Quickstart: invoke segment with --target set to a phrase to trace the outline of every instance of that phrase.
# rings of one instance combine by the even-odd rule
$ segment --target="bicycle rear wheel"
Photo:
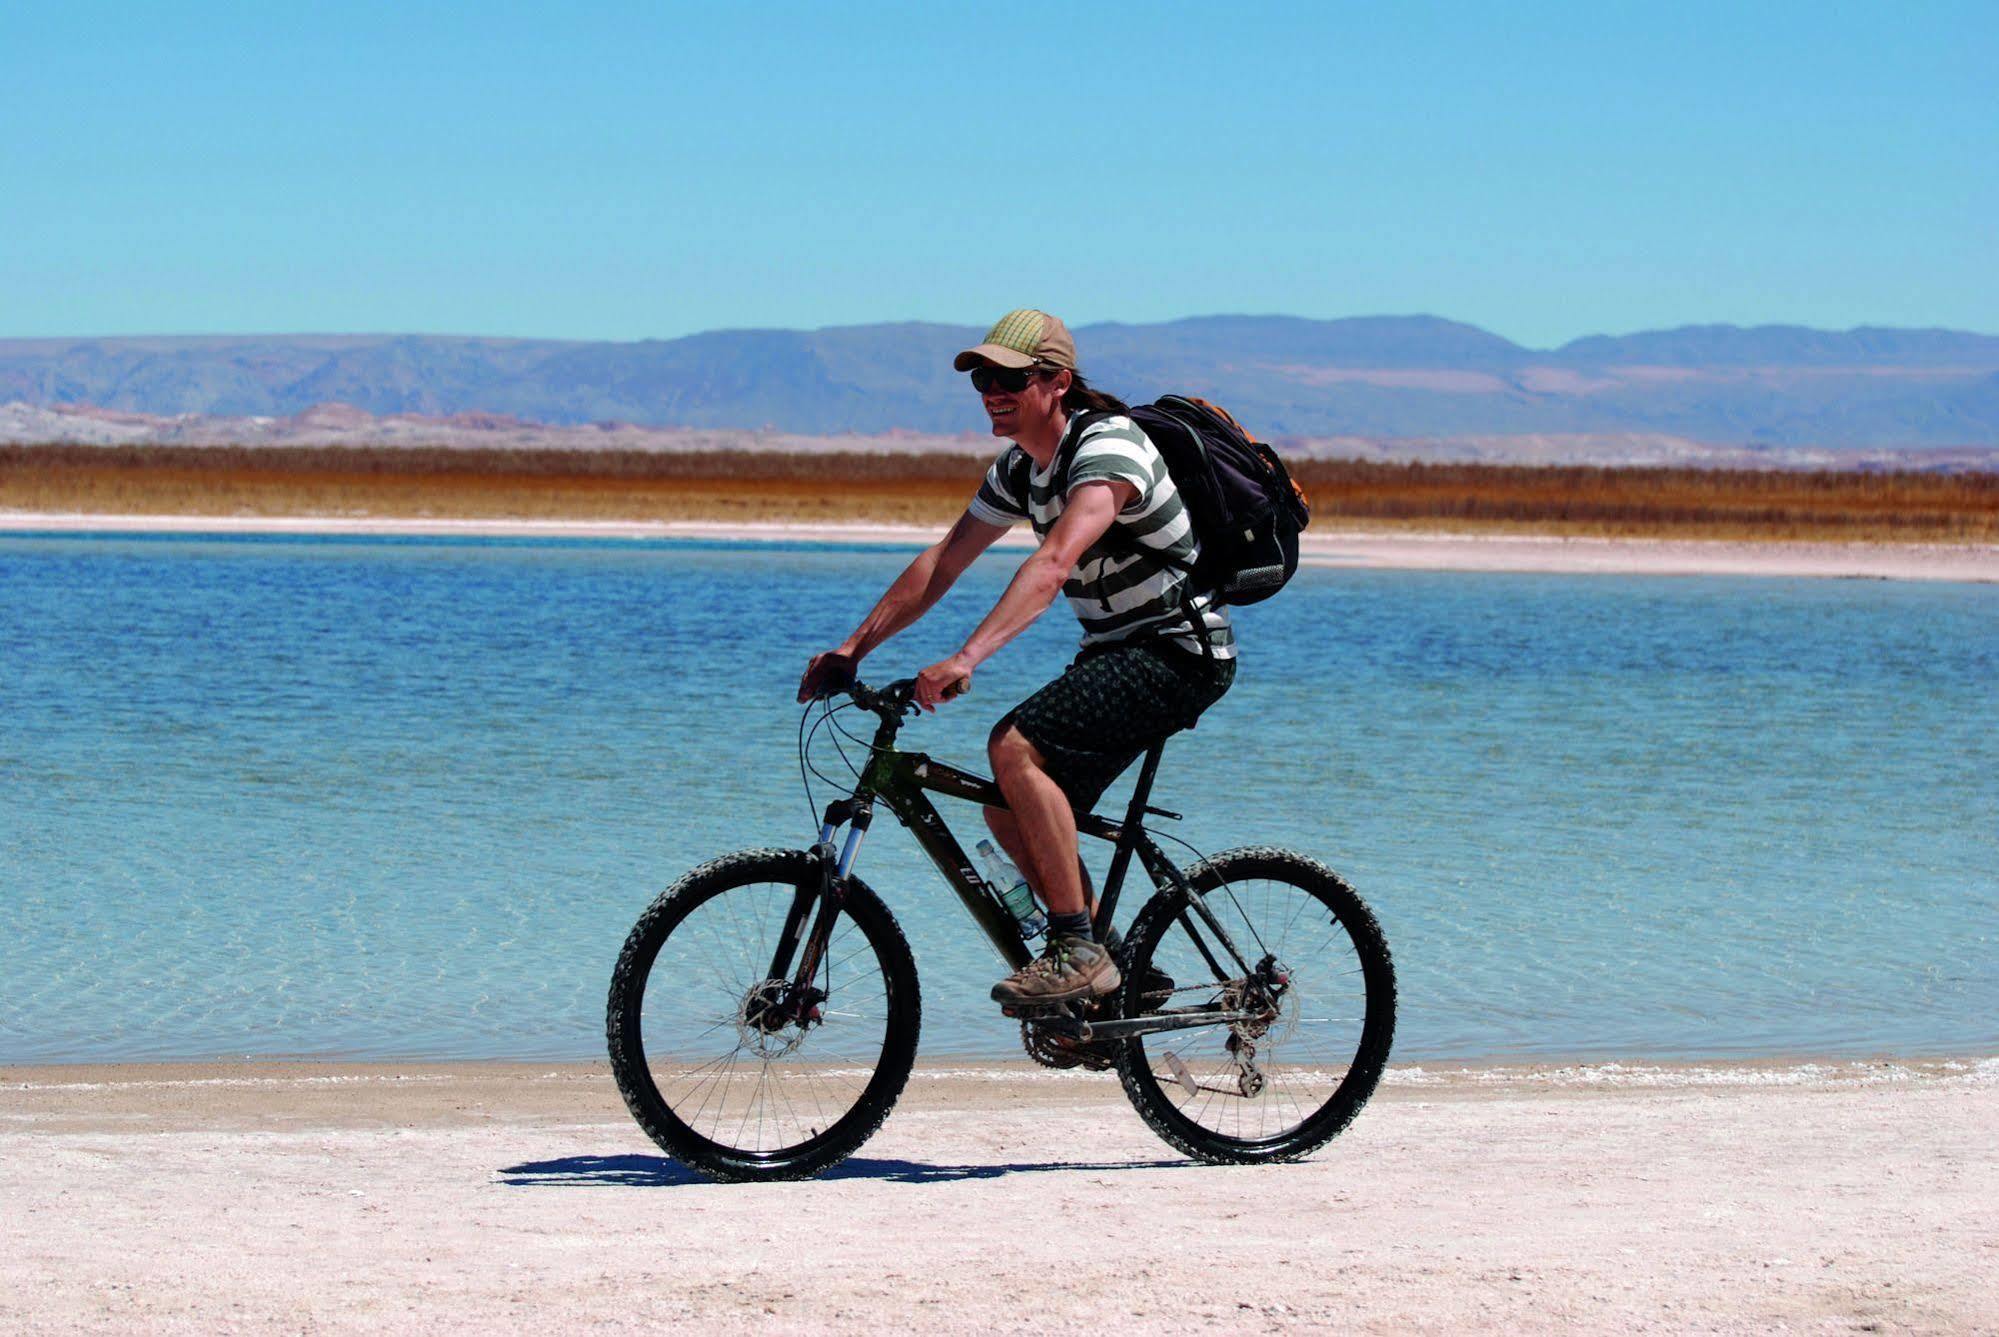
[[[773,953],[788,915],[802,905],[808,929],[817,910],[817,872],[802,851],[754,850],[726,856],[695,869],[653,903],[635,924],[615,968],[607,1008],[607,1039],[616,1083],[636,1121],[662,1149],[696,1170],[722,1180],[793,1179],[816,1174],[849,1155],[873,1134],[892,1108],[910,1074],[920,1026],[920,1001],[914,964],[905,938],[885,904],[853,878],[813,985],[820,994],[791,1009],[784,979],[769,979]]]
[[[1322,1146],[1346,1126],[1373,1092],[1386,1061],[1394,1030],[1395,982],[1388,948],[1374,916],[1333,869],[1295,852],[1258,846],[1224,852],[1187,870],[1188,884],[1221,926],[1252,971],[1236,966],[1207,922],[1171,891],[1154,895],[1135,921],[1126,947],[1120,1001],[1124,1016],[1217,1009],[1258,1010],[1250,978],[1264,962],[1276,998],[1252,1020],[1134,1036],[1116,1045],[1116,1062],[1125,1090],[1142,1117],[1170,1145],[1213,1164],[1294,1160]]]

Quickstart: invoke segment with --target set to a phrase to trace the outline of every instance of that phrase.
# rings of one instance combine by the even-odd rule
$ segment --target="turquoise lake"
[[[800,784],[793,688],[806,656],[847,633],[909,554],[833,547],[606,542],[0,536],[0,1063],[266,1056],[571,1059],[601,1057],[603,995],[622,938],[647,901],[693,863],[736,846],[807,844],[817,825]],[[1402,987],[1395,1060],[1934,1055],[1999,1052],[1999,595],[1993,586],[1814,580],[1438,574],[1318,569],[1239,618],[1243,669],[1230,696],[1168,750],[1154,801],[1188,816],[1160,828],[1206,851],[1254,841],[1295,845],[1345,872],[1385,925]],[[860,867],[903,921],[922,973],[926,1056],[1018,1054],[1017,1030],[984,1000],[997,963],[907,836],[884,819]],[[904,744],[980,770],[990,721],[1068,660],[1078,630],[1059,605],[978,675],[972,695],[905,731]],[[996,552],[927,621],[865,666],[872,682],[906,675],[953,650],[1002,587],[1014,559]],[[977,815],[954,805],[945,812],[969,843]]]

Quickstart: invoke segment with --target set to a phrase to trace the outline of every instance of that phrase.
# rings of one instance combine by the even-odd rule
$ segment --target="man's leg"
[[[982,809],[986,823],[999,846],[1016,865],[1024,870],[1029,867],[1021,840],[1018,826],[1009,810],[995,807]]]
[[[1009,725],[996,733],[988,750],[998,785],[1010,805],[1011,817],[988,809],[988,822],[1016,860],[1049,907],[1050,927],[1044,955],[993,988],[994,999],[1010,1005],[1037,1005],[1098,996],[1116,988],[1121,979],[1107,949],[1093,939],[1077,851],[1078,835],[1069,797],[1047,772],[1041,753],[1016,727]]]
[[[1078,865],[1079,839],[1070,800],[1046,770],[1042,755],[1016,727],[1009,725],[995,735],[989,746],[989,757],[999,786],[1011,810],[985,809],[989,828],[1053,913],[1070,913],[1086,910],[1086,898]]]
[[[1018,868],[1027,875],[1032,866],[1028,862],[1018,824],[1009,810],[1002,808],[985,808],[983,812],[988,827],[1000,847]],[[1088,869],[1079,858],[1078,875],[1088,907],[1093,922],[1099,907],[1099,896]],[[1116,946],[1118,940],[1114,929],[1107,941]],[[1030,887],[1035,884],[1029,874]]]

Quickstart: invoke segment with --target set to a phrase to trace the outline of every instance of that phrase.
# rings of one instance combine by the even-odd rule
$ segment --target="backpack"
[[[1200,399],[1168,394],[1151,405],[1136,406],[1128,413],[1160,451],[1188,513],[1202,552],[1192,569],[1195,588],[1233,606],[1267,600],[1287,583],[1297,569],[1299,535],[1309,522],[1309,502],[1272,448],[1251,438],[1226,410]],[[1075,424],[1071,440],[1077,439],[1090,424],[1118,414],[1094,411]],[[1137,544],[1113,524],[1112,541],[1133,549]],[[1027,496],[1024,476],[1016,495]]]

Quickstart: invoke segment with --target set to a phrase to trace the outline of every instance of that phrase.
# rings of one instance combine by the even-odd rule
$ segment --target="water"
[[[816,824],[799,786],[791,692],[804,658],[846,633],[908,554],[818,547],[428,540],[119,538],[0,537],[0,1062],[262,1055],[579,1058],[601,1055],[602,995],[624,932],[652,895],[701,858],[742,845],[805,843]],[[1999,592],[1990,587],[1856,582],[1307,571],[1274,603],[1240,613],[1246,657],[1237,687],[1201,728],[1170,747],[1155,801],[1190,814],[1173,832],[1207,850],[1260,840],[1298,845],[1342,869],[1379,913],[1395,953],[1403,995],[1396,1058],[1956,1054],[1999,1049]],[[1017,1053],[1015,1032],[983,1002],[996,962],[905,834],[882,822],[861,868],[902,918],[923,974],[927,1055]],[[989,721],[1067,658],[1076,630],[1059,607],[978,674],[973,695],[905,734],[906,744],[977,766]],[[901,676],[951,651],[997,594],[1012,564],[999,555],[868,671]],[[955,805],[946,810],[968,843],[981,828]]]

